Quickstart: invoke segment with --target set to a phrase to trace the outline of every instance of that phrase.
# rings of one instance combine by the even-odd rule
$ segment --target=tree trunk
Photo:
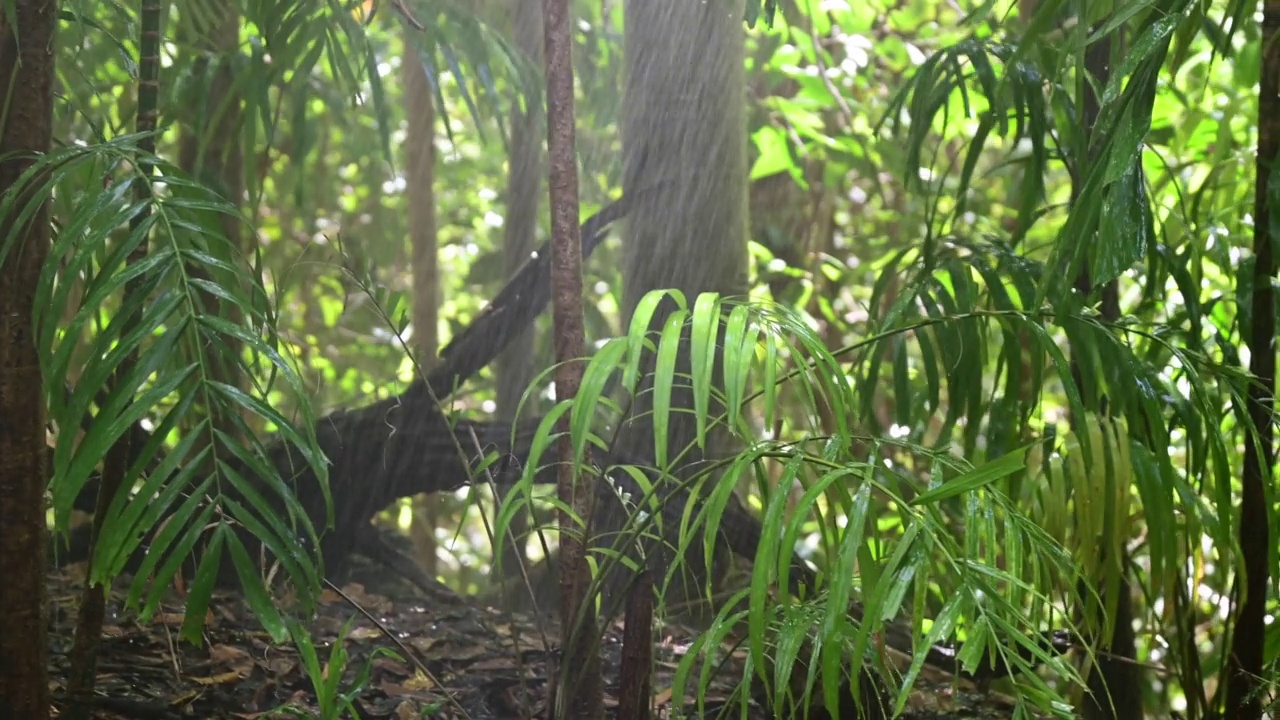
[[[627,3],[625,21],[626,81],[622,127],[624,159],[624,187],[628,192],[663,182],[658,191],[638,198],[628,217],[624,254],[624,317],[630,317],[642,297],[651,290],[670,287],[681,291],[690,303],[703,291],[739,296],[747,291],[747,185],[744,59],[742,2],[689,3],[678,0],[653,0]],[[627,447],[652,452],[652,425],[638,416],[626,432]],[[673,414],[669,437],[670,447],[678,449],[694,439],[693,419]],[[651,330],[660,327],[671,306],[656,314]]]
[[[401,67],[407,120],[406,155],[406,190],[412,247],[413,295],[413,343],[417,351],[418,367],[426,373],[435,362],[438,354],[438,316],[441,290],[438,263],[436,213],[434,191],[434,167],[436,156],[434,141],[435,110],[429,81],[412,39],[406,35],[404,56]],[[413,503],[413,522],[411,534],[417,557],[425,572],[434,577],[438,570],[437,545],[435,538],[442,495],[417,496]]]
[[[625,7],[625,85],[622,130],[624,159],[623,184],[627,194],[636,193],[636,203],[628,216],[624,255],[624,318],[629,318],[645,293],[662,287],[680,290],[691,305],[703,291],[742,296],[747,292],[747,193],[743,5],[742,1],[693,3],[682,0],[632,0]],[[653,458],[654,434],[647,392],[642,388],[615,445],[623,456]],[[692,414],[677,409],[693,410],[690,393],[677,391],[681,383],[678,379],[667,436],[672,455],[693,444],[696,428]],[[615,530],[626,514],[596,513],[601,533]],[[688,554],[696,588],[705,585],[707,570],[696,567],[695,553]],[[674,306],[667,302],[656,314],[649,331],[658,330]],[[712,454],[724,443],[722,439],[707,445]],[[640,196],[639,190],[659,184],[653,193]],[[686,356],[676,372],[688,372]],[[723,410],[712,406],[713,416]]]
[[[1272,534],[1269,524],[1269,498],[1274,496],[1274,428],[1276,369],[1276,300],[1274,284],[1277,268],[1274,230],[1270,219],[1271,171],[1280,155],[1280,48],[1277,44],[1277,29],[1280,25],[1280,0],[1266,0],[1263,5],[1262,63],[1260,72],[1254,218],[1254,261],[1251,288],[1251,327],[1240,330],[1249,334],[1250,373],[1255,381],[1249,384],[1247,413],[1258,434],[1246,438],[1242,477],[1242,500],[1239,534],[1242,555],[1244,588],[1235,620],[1228,663],[1226,716],[1248,720],[1261,717],[1267,688],[1265,681],[1267,590],[1271,583],[1269,576]]]
[[[49,250],[50,226],[46,206],[30,217],[28,225],[14,232],[13,221],[25,203],[20,196],[6,217],[0,217],[0,243],[7,243],[0,257],[0,579],[0,658],[0,717],[36,720],[49,717],[45,598],[45,487],[46,483],[45,402],[32,322],[37,282]],[[17,0],[0,18],[0,91],[8,109],[0,124],[0,157],[9,158],[0,162],[0,197],[8,197],[22,173],[34,163],[33,155],[47,153],[51,147],[54,69],[53,41],[57,3],[49,0]]]
[[[583,255],[580,242],[578,184],[575,145],[574,79],[571,57],[572,40],[568,0],[543,0],[546,65],[547,124],[549,167],[549,201],[552,233],[551,292],[556,369],[555,378],[556,399],[572,401],[582,381],[585,350],[582,271]],[[559,512],[561,657],[554,707],[556,717],[572,720],[593,720],[604,715],[600,649],[595,605],[587,593],[592,577],[586,554],[591,540],[576,518],[590,518],[597,478],[583,473],[573,457],[568,413],[558,420],[560,462],[557,468],[557,493],[563,509]],[[591,450],[588,446],[581,464],[591,464]]]
[[[626,82],[622,126],[624,161],[624,188],[638,190],[652,184],[665,183],[655,193],[639,196],[628,217],[624,259],[624,316],[629,316],[645,293],[657,288],[679,288],[691,302],[698,292],[746,293],[747,287],[747,184],[744,58],[743,1],[690,3],[674,0],[627,3],[625,19]]]

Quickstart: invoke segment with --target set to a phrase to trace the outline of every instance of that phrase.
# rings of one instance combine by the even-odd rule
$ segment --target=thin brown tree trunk
[[[45,487],[46,483],[45,402],[32,322],[37,282],[49,251],[50,221],[44,205],[30,217],[25,227],[14,228],[14,222],[24,203],[19,197],[5,217],[0,217],[0,264],[0,579],[0,716],[36,720],[49,717],[45,598]],[[0,18],[0,93],[8,112],[0,120],[0,171],[0,197],[9,197],[21,174],[33,164],[35,155],[50,151],[53,116],[53,86],[55,70],[53,43],[57,3],[49,0],[16,0]]]
[[[551,291],[556,362],[555,382],[557,402],[575,397],[582,378],[585,335],[582,302],[583,289],[575,144],[574,85],[568,0],[544,0],[543,9],[546,61],[548,149],[550,163],[549,192],[552,226]],[[603,716],[603,685],[594,605],[586,601],[591,575],[586,556],[589,539],[573,517],[590,518],[594,497],[592,476],[578,472],[569,431],[569,413],[560,420],[558,498],[573,514],[562,510],[559,514],[561,614],[563,656],[556,691],[556,716],[576,720],[595,720]],[[583,464],[590,464],[589,449]]]
[[[434,144],[435,109],[427,75],[411,38],[406,36],[404,57],[401,68],[407,120],[406,153],[406,192],[412,249],[413,294],[413,342],[421,372],[428,372],[438,355],[438,318],[441,288],[438,264],[436,212],[434,185],[436,151]],[[411,536],[417,557],[425,572],[434,577],[438,571],[437,545],[435,533],[439,523],[442,495],[432,494],[415,497],[413,504]]]
[[[653,629],[654,590],[651,572],[642,572],[627,599],[621,664],[619,681],[621,686],[619,694],[618,715],[619,720],[650,720],[653,697],[652,689],[653,653],[654,648]]]
[[[1251,327],[1242,329],[1249,337],[1251,383],[1247,391],[1248,415],[1258,435],[1246,439],[1242,478],[1242,504],[1239,533],[1243,564],[1243,595],[1235,621],[1229,660],[1226,717],[1253,720],[1262,717],[1262,678],[1267,630],[1265,621],[1270,548],[1269,505],[1273,485],[1276,352],[1275,336],[1276,318],[1274,285],[1277,269],[1268,195],[1272,165],[1280,160],[1280,41],[1280,0],[1265,0],[1262,39],[1263,59],[1260,72],[1258,138],[1254,218],[1254,266],[1251,280]]]

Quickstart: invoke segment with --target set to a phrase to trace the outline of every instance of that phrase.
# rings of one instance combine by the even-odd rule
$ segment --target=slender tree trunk
[[[0,579],[0,658],[0,717],[39,720],[49,717],[45,598],[45,488],[46,484],[45,401],[33,326],[34,292],[50,246],[50,223],[45,205],[32,215],[25,227],[13,228],[24,203],[20,196],[0,222],[0,318]],[[49,151],[52,142],[54,62],[53,43],[57,3],[49,0],[16,0],[0,18],[0,93],[8,112],[0,120],[0,159],[0,197],[9,198],[21,174],[33,164],[35,156]]]
[[[406,35],[404,56],[401,68],[407,119],[406,156],[406,189],[412,248],[412,265],[414,286],[413,307],[413,343],[417,351],[419,368],[426,373],[435,363],[439,347],[438,322],[441,289],[438,264],[436,207],[434,185],[436,152],[434,144],[435,109],[428,77],[411,38]],[[442,496],[432,494],[415,497],[411,535],[417,556],[425,572],[434,577],[438,570],[437,546],[435,533],[438,526]]]
[[[1276,348],[1275,339],[1276,317],[1274,284],[1277,272],[1275,249],[1277,241],[1271,230],[1269,197],[1272,165],[1280,160],[1280,41],[1280,0],[1265,0],[1264,7],[1260,85],[1254,221],[1254,264],[1251,282],[1251,327],[1242,329],[1249,337],[1251,383],[1248,389],[1248,415],[1258,435],[1246,439],[1242,478],[1242,504],[1239,532],[1244,569],[1243,595],[1235,621],[1229,660],[1226,717],[1254,720],[1262,716],[1262,678],[1267,630],[1265,621],[1270,547],[1269,509],[1273,491]]]
[[[557,401],[570,400],[576,395],[582,379],[585,339],[584,335],[582,261],[575,142],[574,81],[571,52],[572,41],[568,0],[544,0],[543,7],[546,60],[549,192],[552,226],[551,292],[556,361],[555,384]],[[594,720],[603,716],[603,686],[596,614],[586,595],[592,576],[586,557],[589,536],[573,517],[590,518],[594,495],[594,477],[581,472],[573,459],[573,446],[569,431],[569,415],[565,413],[560,422],[558,496],[566,509],[559,513],[562,656],[556,688],[556,716],[576,720]],[[589,447],[583,465],[591,463]]]

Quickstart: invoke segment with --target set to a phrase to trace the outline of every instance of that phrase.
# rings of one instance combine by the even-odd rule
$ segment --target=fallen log
[[[508,459],[528,456],[527,444],[538,424],[534,421],[515,428],[505,424],[451,420],[439,405],[496,358],[517,329],[533,322],[549,302],[549,243],[544,243],[486,308],[444,348],[434,369],[399,395],[356,409],[335,411],[316,422],[317,445],[329,461],[329,486],[335,510],[334,526],[321,537],[321,552],[328,572],[340,574],[350,552],[372,552],[381,561],[391,557],[399,569],[413,564],[383,543],[369,524],[376,513],[403,497],[457,489],[469,483],[479,458],[473,457],[473,432],[485,450],[493,450]],[[268,459],[294,492],[313,523],[321,529],[326,515],[324,497],[314,471],[289,444],[276,439],[268,444]],[[631,202],[625,196],[587,219],[581,227],[582,249],[585,258],[603,242],[612,223],[624,216]],[[67,546],[52,557],[57,565],[82,560],[89,555],[88,533],[73,534]],[[99,483],[92,477],[75,500],[76,508],[93,508]],[[147,549],[144,544],[125,567],[136,569]],[[261,548],[251,534],[242,533],[251,553]],[[224,579],[234,584],[234,567],[223,564]],[[145,429],[134,427],[140,438],[147,437]],[[145,445],[145,440],[131,444],[137,451]],[[232,461],[238,471],[245,472],[243,463]]]

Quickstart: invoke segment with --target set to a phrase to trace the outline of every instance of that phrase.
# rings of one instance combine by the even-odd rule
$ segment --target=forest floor
[[[376,583],[385,594],[375,593],[358,583],[347,584],[341,594],[326,590],[309,630],[322,668],[346,625],[345,648],[349,659],[338,692],[353,691],[358,674],[367,670],[367,679],[354,695],[354,705],[363,719],[454,718],[547,718],[549,660],[557,655],[559,631],[553,622],[479,606],[480,602],[445,591],[430,599],[392,582]],[[207,614],[202,646],[184,642],[177,636],[184,617],[180,596],[171,590],[159,612],[145,623],[123,610],[126,580],[121,580],[109,599],[98,664],[95,718],[155,720],[190,718],[253,720],[289,704],[303,712],[295,716],[318,718],[315,688],[295,644],[275,644],[236,593],[217,592]],[[744,716],[736,690],[743,677],[744,646],[722,648],[721,663],[710,669],[709,689],[699,703],[691,686],[682,702],[672,702],[673,675],[695,636],[694,631],[667,624],[655,646],[653,684],[655,717],[717,717],[768,718],[775,716],[752,699]],[[931,678],[924,672],[903,718],[1009,718],[1014,708],[1004,699],[981,693],[949,679]],[[65,686],[71,642],[82,586],[83,566],[72,565],[49,574],[51,681],[57,698]],[[620,621],[609,628],[603,642],[606,717],[616,716],[622,633]],[[381,648],[398,653],[405,661],[375,653]],[[695,668],[690,684],[695,685],[700,670]],[[809,717],[833,717],[823,710]],[[356,605],[378,620],[379,628]]]

